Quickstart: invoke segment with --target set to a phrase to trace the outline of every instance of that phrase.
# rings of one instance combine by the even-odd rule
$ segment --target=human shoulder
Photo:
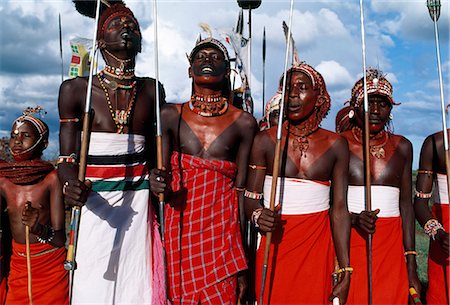
[[[396,143],[397,143],[396,146],[402,153],[403,154],[412,154],[412,143],[405,137],[401,135],[397,135],[392,133],[389,133],[389,135],[395,144]]]
[[[348,143],[346,137],[343,135],[326,129],[320,128],[319,127],[318,131],[321,135],[321,137],[326,137],[331,146],[341,147],[343,146],[348,147]]]
[[[253,115],[246,111],[237,108],[233,106],[231,107],[235,108],[238,114],[237,122],[240,126],[242,128],[247,131],[256,131],[258,126],[256,120],[253,116]]]
[[[63,82],[60,87],[60,91],[61,93],[66,92],[70,92],[77,91],[82,89],[86,89],[87,83],[87,78],[85,77],[75,77],[77,78],[68,79]]]

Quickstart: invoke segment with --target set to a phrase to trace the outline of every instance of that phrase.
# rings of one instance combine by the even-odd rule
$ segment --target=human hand
[[[333,291],[329,297],[329,301],[332,302],[334,298],[338,298],[339,302],[340,305],[342,305],[346,303],[349,289],[350,285],[350,279],[351,275],[350,272],[344,272],[340,279],[339,283],[333,287]]]
[[[150,183],[150,188],[153,193],[157,195],[161,193],[166,193],[168,189],[169,183],[165,183],[168,181],[168,172],[163,169],[160,170],[155,168],[150,171],[150,179],[149,177]]]
[[[450,234],[441,229],[439,229],[436,234],[435,236],[435,240],[438,241],[439,244],[444,252],[447,256],[450,256],[449,242]]]
[[[357,214],[356,222],[355,222],[357,226],[367,233],[371,234],[375,233],[376,227],[376,220],[378,219],[377,214],[379,214],[380,210],[381,209],[377,209],[373,211],[363,211],[359,214]]]
[[[421,284],[416,272],[415,271],[412,273],[408,272],[409,283],[409,287],[413,287],[416,291],[419,296],[420,296],[421,292]],[[409,304],[413,305],[414,304],[415,304],[413,299],[411,295],[410,294],[409,300]]]
[[[269,210],[271,209],[263,208],[263,209],[259,217],[256,222],[257,222],[260,231],[265,232],[273,232],[276,228],[279,223],[280,219],[280,217],[278,213],[281,208],[281,205],[277,205],[274,210],[274,211]]]
[[[92,186],[92,182],[86,179],[84,183],[78,180],[68,180],[63,185],[63,190],[64,200],[65,204],[71,207],[76,206],[80,207],[84,206],[85,202],[86,202],[91,190]]]
[[[42,205],[38,204],[36,208],[33,207],[30,201],[27,201],[22,211],[22,224],[29,227],[32,234],[39,235],[40,231],[40,224],[38,223],[39,215],[39,211],[42,207]]]
[[[241,300],[243,299],[246,291],[248,287],[246,271],[242,271],[238,273],[237,283],[238,289],[238,299]]]

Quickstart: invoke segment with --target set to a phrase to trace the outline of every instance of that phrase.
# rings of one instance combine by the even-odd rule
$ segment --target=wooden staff
[[[334,258],[334,271],[332,274],[332,284],[334,288],[338,283],[339,281],[339,272],[338,274],[339,267],[339,263],[336,255]],[[334,297],[332,301],[332,304],[335,305],[340,305],[338,297]]]
[[[445,156],[445,160],[447,176],[447,186],[448,194],[450,194],[450,181],[449,177],[450,169],[450,161],[449,142],[447,129],[446,118],[446,111],[444,96],[444,92],[442,74],[441,68],[440,51],[439,41],[438,26],[438,20],[440,16],[440,9],[441,5],[440,0],[427,0],[427,5],[431,19],[433,20],[434,26],[435,37],[436,51],[438,72],[440,92],[441,107],[442,119],[443,133]]]
[[[162,132],[160,110],[159,76],[158,42],[157,15],[157,0],[153,0],[154,26],[154,43],[155,75],[155,104],[156,126],[156,141],[157,163],[157,169],[162,171],[163,167],[162,137]],[[167,266],[165,246],[165,218],[164,214],[165,202],[164,193],[160,193],[158,196],[159,206],[159,211],[160,229],[162,245],[164,268],[164,286],[166,293],[166,305],[167,303],[167,287]]]
[[[92,48],[90,54],[91,62],[85,104],[85,110],[83,120],[82,139],[80,151],[80,158],[78,176],[78,181],[85,182],[87,159],[90,136],[90,118],[91,106],[92,84],[95,63],[94,60],[97,48],[97,36],[98,24],[100,13],[100,4],[101,0],[97,0],[96,14],[95,17]],[[70,231],[70,236],[66,260],[64,263],[64,268],[70,271],[70,278],[69,297],[71,303],[74,270],[76,269],[76,262],[75,260],[78,235],[79,222],[80,222],[81,207],[75,206],[72,209]]]
[[[272,183],[271,187],[270,202],[270,210],[274,212],[278,177],[280,169],[281,145],[282,133],[282,129],[286,89],[287,69],[290,45],[290,39],[288,39],[287,44],[285,58],[283,81],[282,92],[282,100],[280,104],[280,108],[278,120],[277,134],[274,159],[273,164]],[[266,241],[264,254],[264,258],[262,270],[261,287],[260,296],[258,304],[263,304],[263,300],[265,284],[266,280],[268,263],[272,233],[273,232],[266,232]],[[290,2],[289,29],[289,36],[291,32],[292,19],[293,13],[293,5],[294,1],[292,0]]]
[[[266,84],[265,80],[265,76],[266,56],[266,35],[265,26],[263,29],[263,33],[262,52],[262,74],[263,72],[262,79],[263,86],[262,89],[262,111],[263,117],[265,114],[265,84]]]
[[[360,10],[361,32],[362,50],[363,72],[364,107],[364,126],[363,147],[364,165],[365,187],[365,209],[370,212],[372,210],[371,203],[371,179],[370,156],[370,142],[369,119],[369,115],[370,111],[369,106],[367,89],[366,70],[366,59],[365,42],[364,19],[364,15],[363,0],[360,0]],[[368,304],[372,305],[372,295],[373,291],[372,282],[372,234],[368,234],[367,245],[367,256],[368,264],[367,268],[368,274]]]
[[[27,267],[28,287],[29,305],[33,305],[32,288],[32,278],[31,263],[30,244],[30,236],[29,238],[30,229],[28,225],[25,226],[26,247],[26,253]]]
[[[63,55],[62,38],[62,33],[61,18],[61,14],[59,14],[59,39],[60,51],[61,69],[61,82],[65,81],[64,80],[63,62]]]

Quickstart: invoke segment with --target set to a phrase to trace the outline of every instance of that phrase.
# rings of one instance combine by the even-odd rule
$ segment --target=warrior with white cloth
[[[363,140],[364,113],[363,104],[364,91],[363,79],[358,80],[352,90],[352,96],[347,114],[341,111],[336,121],[340,126],[336,127],[348,141],[350,151],[348,201],[348,206],[352,219],[352,230],[350,248],[350,263],[355,270],[348,297],[348,304],[368,304],[368,289],[366,241],[368,234],[373,234],[372,266],[373,304],[408,304],[408,287],[414,287],[419,293],[420,285],[416,271],[414,232],[414,213],[412,203],[411,188],[412,146],[409,140],[386,130],[392,120],[391,109],[395,105],[392,95],[392,86],[379,70],[369,69],[366,77],[370,111],[369,118],[370,145],[371,187],[372,211],[365,211],[364,183]],[[347,125],[350,130],[344,130]]]
[[[350,283],[351,269],[349,262],[350,217],[346,205],[348,158],[348,145],[344,138],[332,132],[318,127],[330,108],[330,98],[323,78],[313,67],[303,62],[296,63],[286,72],[286,99],[287,119],[283,124],[280,178],[277,184],[276,212],[267,208],[271,190],[273,167],[277,130],[276,126],[259,132],[255,139],[251,154],[246,189],[244,193],[246,214],[263,235],[257,254],[256,263],[256,293],[259,294],[261,287],[261,269],[264,253],[266,232],[273,232],[269,259],[265,292],[263,299],[263,304],[328,304],[331,299],[338,297],[341,304],[345,304]],[[339,272],[341,276],[337,285],[332,287],[335,252],[340,266]]]
[[[425,233],[430,236],[430,246],[428,260],[428,288],[426,294],[427,304],[450,304],[450,284],[448,278],[449,274],[450,256],[449,237],[450,225],[449,218],[450,214],[447,178],[445,159],[444,143],[443,132],[441,131],[428,136],[424,141],[421,152],[416,187],[414,205],[417,220],[424,228]],[[432,197],[434,203],[430,211],[428,203]]]
[[[76,261],[77,265],[74,275],[72,304],[164,304],[165,298],[163,283],[164,270],[162,262],[162,248],[149,196],[148,166],[153,166],[155,157],[154,151],[155,85],[155,79],[137,77],[134,72],[136,55],[141,51],[142,37],[138,22],[131,10],[120,1],[102,1],[97,36],[98,46],[107,65],[93,77],[92,100],[93,116],[87,162],[86,181],[77,181],[78,162],[82,124],[88,80],[84,76],[66,81],[61,85],[59,99],[60,129],[60,156],[58,160],[59,175],[62,181],[66,204],[82,206]],[[96,1],[75,1],[76,7],[81,13],[92,16]],[[162,86],[160,100],[165,101]]]

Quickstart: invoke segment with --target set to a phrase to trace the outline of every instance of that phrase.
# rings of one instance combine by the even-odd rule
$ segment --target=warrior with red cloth
[[[372,211],[365,211],[363,145],[364,111],[363,107],[364,91],[364,83],[362,78],[356,82],[352,90],[352,95],[347,113],[341,110],[337,128],[348,141],[350,151],[348,201],[348,208],[351,213],[352,227],[350,250],[350,263],[354,270],[348,298],[348,304],[368,304],[367,252],[366,247],[368,234],[372,234],[372,266],[373,304],[408,304],[409,287],[413,287],[420,293],[420,284],[416,270],[416,264],[414,214],[411,191],[412,145],[406,138],[386,130],[392,118],[391,111],[395,103],[392,96],[392,85],[378,69],[368,69],[366,77],[369,108],[370,154]]]
[[[238,197],[242,198],[250,151],[257,124],[250,114],[234,107],[231,100],[230,79],[230,59],[224,44],[211,37],[198,41],[189,56],[190,65],[189,75],[193,80],[193,90],[191,100],[182,104],[169,104],[162,108],[163,138],[163,161],[166,171],[153,170],[151,177],[152,190],[157,193],[165,191],[167,195],[165,215],[166,230],[165,235],[169,292],[170,301],[174,304],[236,304],[237,276],[239,271],[246,269],[247,265],[241,238],[238,213]],[[245,286],[240,277],[238,293],[243,294]]]
[[[428,305],[435,305],[450,304],[450,284],[449,271],[450,258],[449,235],[450,227],[449,218],[450,212],[444,144],[443,131],[428,136],[423,143],[420,156],[419,167],[416,184],[414,207],[417,220],[424,228],[426,234],[430,236],[430,244],[428,260],[428,288],[426,294],[426,300]],[[430,198],[433,198],[434,203],[430,211],[428,203]]]
[[[244,194],[246,214],[263,235],[257,254],[256,269],[257,296],[261,288],[261,267],[263,262],[266,232],[273,232],[263,299],[263,304],[328,304],[331,298],[338,297],[341,304],[345,304],[351,276],[349,260],[350,216],[346,207],[347,176],[348,164],[348,148],[346,140],[341,136],[319,127],[330,107],[330,99],[323,77],[311,66],[303,62],[297,62],[286,72],[286,120],[282,126],[282,145],[280,177],[277,184],[276,211],[272,212],[267,207],[270,198],[277,127],[273,127],[257,134],[252,149],[247,180],[247,186]],[[336,286],[332,287],[335,252],[340,266],[339,273],[340,279]]]
[[[15,161],[0,163],[0,194],[2,198],[1,203],[6,203],[12,235],[12,254],[10,264],[10,271],[7,281],[8,290],[6,297],[6,304],[29,304],[27,268],[26,239],[25,226],[30,227],[30,252],[32,279],[31,283],[33,304],[68,304],[68,274],[63,265],[65,258],[64,207],[63,202],[62,187],[55,169],[51,163],[41,160],[43,150],[47,147],[49,131],[47,124],[27,111],[23,115],[16,119],[12,127],[9,145]]]
[[[102,70],[93,77],[92,102],[93,115],[86,169],[86,181],[78,181],[78,166],[82,127],[82,117],[84,113],[88,80],[85,76],[65,81],[61,86],[59,97],[60,131],[60,156],[58,160],[58,169],[64,188],[65,201],[69,205],[82,206],[76,258],[77,268],[74,273],[72,304],[165,304],[165,298],[162,247],[150,199],[148,167],[154,164],[155,79],[135,76],[136,55],[141,51],[142,37],[138,21],[131,10],[121,1],[102,1],[97,36],[98,46],[106,64]],[[94,16],[96,1],[74,1],[77,9],[83,14]],[[164,101],[164,90],[159,83],[161,95],[160,100]]]

